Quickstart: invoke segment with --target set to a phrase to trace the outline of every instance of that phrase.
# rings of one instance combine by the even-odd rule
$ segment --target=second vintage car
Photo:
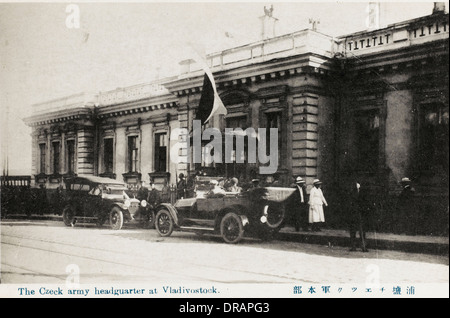
[[[146,204],[134,198],[130,198],[126,193],[127,188],[125,184],[113,179],[87,175],[82,177],[81,175],[65,179],[66,188],[65,193],[65,201],[62,215],[65,225],[70,226],[74,226],[77,220],[93,220],[96,224],[100,226],[108,221],[111,229],[118,230],[122,228],[124,222],[132,221],[141,204]]]
[[[291,188],[267,187],[251,189],[242,193],[226,193],[219,197],[211,197],[205,196],[178,200],[174,205],[165,202],[159,206],[155,219],[155,227],[159,234],[164,237],[171,235],[174,230],[191,231],[199,233],[211,233],[220,234],[226,243],[237,243],[247,234],[255,234],[261,238],[265,238],[279,231],[284,224],[286,213],[286,207],[290,204],[295,190]]]

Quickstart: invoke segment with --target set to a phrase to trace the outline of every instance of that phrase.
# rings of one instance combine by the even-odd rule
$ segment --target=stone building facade
[[[355,33],[335,38],[309,29],[268,39],[208,55],[207,62],[214,75],[218,92],[228,111],[227,115],[215,116],[208,125],[217,128],[278,128],[279,167],[275,177],[288,186],[298,174],[311,185],[313,179],[320,178],[330,195],[343,179],[357,175],[379,196],[393,196],[399,193],[401,177],[413,178],[417,191],[434,203],[438,199],[441,216],[448,218],[448,203],[439,200],[448,198],[448,118],[449,110],[448,77],[449,37],[448,14],[438,10],[431,15],[390,25],[385,28]],[[65,175],[88,174],[112,177],[135,185],[139,180],[176,183],[178,174],[191,175],[200,170],[243,179],[257,177],[259,163],[219,163],[211,165],[189,163],[175,164],[170,160],[170,148],[181,140],[169,137],[175,128],[187,128],[190,132],[201,95],[204,73],[192,59],[180,62],[180,75],[148,83],[91,95],[80,94],[32,106],[34,113],[24,121],[32,127],[32,170],[36,184],[45,183],[48,188],[56,187]]]

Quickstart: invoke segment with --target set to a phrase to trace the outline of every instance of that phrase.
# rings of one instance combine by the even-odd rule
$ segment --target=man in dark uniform
[[[148,195],[149,190],[148,189],[146,186],[145,181],[141,181],[141,185],[139,189],[138,190],[136,198],[141,201],[144,200],[146,200]]]
[[[361,185],[358,181],[354,181],[350,183],[347,195],[347,221],[349,229],[350,237],[350,244],[351,246],[350,251],[356,251],[357,242],[356,237],[356,232],[359,232],[360,241],[361,245],[361,250],[364,252],[368,252],[366,245],[366,223],[368,209],[367,194],[367,190],[361,187]]]
[[[399,195],[397,205],[397,221],[400,225],[401,231],[409,235],[416,234],[416,222],[417,212],[415,198],[415,189],[411,185],[411,180],[405,176],[401,181],[402,189],[401,193]]]
[[[304,231],[308,231],[308,201],[305,183],[305,180],[299,176],[295,179],[295,186],[296,190],[295,193],[295,197],[293,209],[294,215],[293,214],[294,220],[294,226],[297,233],[301,227]]]
[[[156,189],[154,184],[152,182],[151,186],[151,190],[148,192],[147,201],[149,205],[150,209],[156,209],[161,202],[161,199],[160,192]]]
[[[177,199],[186,198],[186,182],[185,177],[183,173],[180,173],[179,176],[179,180],[177,183]]]

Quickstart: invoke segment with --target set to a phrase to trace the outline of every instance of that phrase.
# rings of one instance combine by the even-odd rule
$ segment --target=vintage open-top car
[[[86,175],[87,176],[78,175],[80,176],[70,177],[65,179],[66,188],[65,195],[65,202],[63,212],[63,221],[68,226],[75,226],[77,219],[94,220],[99,227],[108,219],[111,229],[117,230],[121,229],[124,223],[132,220],[140,205],[140,201],[134,198],[130,198],[126,193],[127,188],[125,184],[119,181],[113,179]]]
[[[159,206],[155,219],[155,226],[159,234],[164,237],[171,235],[174,230],[192,231],[199,233],[211,232],[220,235],[226,243],[237,243],[244,237],[244,233],[255,234],[263,238],[277,232],[284,224],[286,216],[286,209],[292,201],[295,189],[273,187],[251,189],[242,193],[227,193],[220,197],[211,197],[205,196],[178,200],[174,205],[164,203]]]

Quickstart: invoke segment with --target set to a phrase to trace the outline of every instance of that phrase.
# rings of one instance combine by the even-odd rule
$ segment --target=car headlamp
[[[127,198],[124,202],[125,207],[128,207],[126,208],[130,207],[131,203],[132,202],[128,199]]]
[[[262,215],[260,219],[261,223],[266,223],[267,221],[268,210],[269,206],[267,205],[264,206],[263,217]]]
[[[142,200],[140,204],[141,204],[142,207],[146,207],[147,205],[147,201],[146,200]]]

